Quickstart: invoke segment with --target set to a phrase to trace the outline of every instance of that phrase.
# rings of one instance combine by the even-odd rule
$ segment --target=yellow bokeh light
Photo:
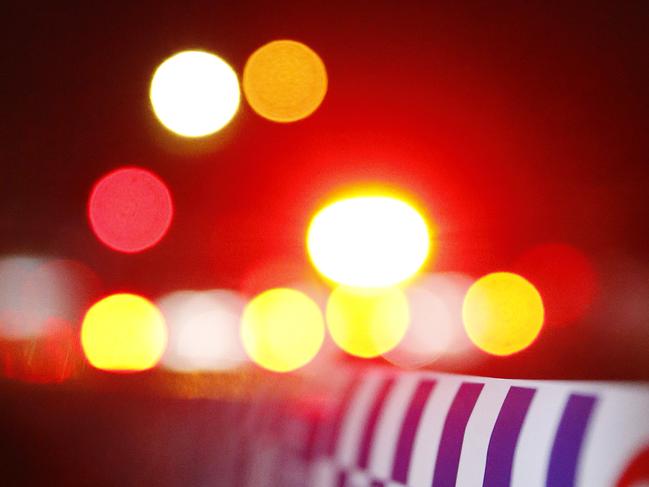
[[[327,75],[325,66],[320,57],[311,49],[302,43],[290,40],[279,40],[268,43],[256,50],[250,57],[245,66],[243,76],[243,91],[252,109],[261,116],[276,122],[293,122],[307,117],[315,111],[322,102],[327,90]]]
[[[139,371],[149,369],[156,365],[165,350],[167,339],[167,329],[162,314],[151,302],[144,298],[133,294],[113,294],[94,304],[85,315],[81,331],[81,341],[84,353],[90,364],[99,369],[113,371]]]
[[[150,99],[155,115],[164,126],[177,134],[188,137],[199,137],[209,135],[221,129],[233,118],[240,104],[240,94],[239,83],[236,73],[224,60],[213,54],[201,51],[183,51],[170,57],[159,66],[153,76],[150,88]]]
[[[365,358],[376,357],[393,349],[405,335],[408,328],[410,317],[408,300],[402,290],[396,287],[375,289],[363,289],[338,286],[331,294],[328,300],[326,311],[326,320],[329,331],[335,343],[342,349],[352,355]]]
[[[245,349],[251,360],[262,367],[275,372],[287,372],[302,367],[312,360],[318,352],[324,340],[324,322],[321,311],[316,303],[303,293],[289,288],[275,288],[263,292],[255,297],[247,304],[242,317],[241,336]]]
[[[319,272],[329,279],[344,285],[363,288],[392,286],[415,275],[429,256],[431,248],[431,235],[426,221],[414,207],[399,199],[383,196],[363,196],[340,200],[319,211],[311,221],[307,234],[307,246],[310,259]]]
[[[544,307],[540,294],[530,282],[515,273],[497,272],[482,277],[471,286],[465,297],[462,311],[465,330],[473,343],[482,350],[490,354],[503,356],[518,352],[526,348],[536,339],[542,328],[544,317]]]

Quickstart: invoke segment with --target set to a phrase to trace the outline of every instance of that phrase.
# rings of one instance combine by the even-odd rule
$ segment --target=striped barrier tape
[[[511,380],[461,376],[428,372],[400,372],[385,368],[376,368],[353,375],[323,414],[300,416],[284,403],[267,404],[262,400],[249,408],[250,421],[260,421],[253,429],[254,456],[248,459],[248,482],[236,485],[303,485],[318,487],[383,486],[444,487],[448,486],[579,487],[637,487],[649,485],[649,388],[645,385],[584,382]]]

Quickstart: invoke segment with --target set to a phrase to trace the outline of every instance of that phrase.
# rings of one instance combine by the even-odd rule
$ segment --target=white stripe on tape
[[[532,402],[520,434],[514,458],[511,487],[545,487],[545,476],[555,433],[568,396],[568,391],[562,388],[547,387],[538,389]]]
[[[481,485],[483,479],[489,442],[493,428],[509,388],[506,384],[495,383],[487,386],[483,389],[476,403],[474,411],[480,411],[482,414],[472,414],[467,424],[464,436],[465,440],[461,452],[457,478],[457,485]]]
[[[420,484],[430,486],[432,482],[434,464],[431,462],[431,458],[436,458],[440,439],[445,418],[439,411],[447,411],[460,385],[460,380],[450,380],[437,381],[424,409],[415,437],[407,481],[408,485]]]
[[[361,439],[362,427],[369,413],[370,405],[384,378],[383,374],[377,373],[369,373],[364,378],[357,390],[345,414],[339,437],[336,446],[336,451],[335,458],[338,465],[345,467],[354,467]]]
[[[416,376],[409,374],[404,374],[395,385],[386,401],[378,423],[371,447],[369,471],[378,478],[390,478],[394,460],[401,426],[408,408],[409,401],[416,388],[418,380]]]

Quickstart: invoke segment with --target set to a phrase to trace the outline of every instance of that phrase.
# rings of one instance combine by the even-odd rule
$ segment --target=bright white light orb
[[[177,134],[187,137],[201,137],[215,133],[229,123],[237,111],[240,103],[240,91],[238,78],[232,67],[216,55],[202,51],[183,51],[170,57],[159,66],[153,76],[150,89],[150,99],[155,115],[164,126]]]
[[[247,357],[239,338],[239,322],[246,301],[234,291],[224,290],[213,290],[211,291],[176,291],[161,298],[156,303],[163,314],[167,323],[169,336],[166,350],[161,360],[161,365],[167,369],[184,372],[197,371],[223,371],[235,369],[247,362]]]
[[[320,273],[332,281],[348,286],[366,288],[391,286],[412,277],[423,265],[429,256],[431,248],[431,235],[426,221],[414,207],[402,200],[385,196],[362,196],[337,201],[318,212],[312,220],[307,233],[307,248],[311,260]]]

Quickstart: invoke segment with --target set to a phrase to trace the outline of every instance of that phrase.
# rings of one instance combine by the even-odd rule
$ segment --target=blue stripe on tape
[[[329,434],[326,445],[326,452],[329,457],[333,457],[335,454],[336,448],[342,425],[344,416],[346,413],[350,402],[357,390],[360,380],[359,376],[354,376],[347,384],[344,391],[332,416],[330,421],[325,421],[325,426],[328,426]]]
[[[578,461],[583,441],[596,400],[594,396],[575,394],[571,394],[568,400],[557,430],[550,458],[546,486],[551,487],[570,487],[574,485]]]
[[[407,480],[415,437],[424,408],[430,394],[435,384],[435,381],[427,380],[423,380],[418,385],[412,396],[407,412],[402,424],[396,449],[392,472],[392,478],[396,481],[405,483]]]
[[[510,483],[514,455],[520,432],[532,400],[535,394],[535,389],[519,387],[511,387],[502,405],[493,429],[488,446],[485,472],[483,482],[483,487],[508,487]]]
[[[476,383],[463,383],[459,389],[448,412],[443,429],[436,460],[432,487],[446,487],[455,486],[460,456],[466,426],[484,384]]]
[[[385,380],[375,397],[367,419],[361,440],[358,453],[357,465],[361,468],[367,468],[370,449],[378,420],[388,394],[391,390],[394,384],[394,379],[390,378]]]
[[[337,487],[345,487],[345,486],[347,482],[347,476],[348,478],[347,472],[343,471],[340,471],[337,476],[337,481],[336,483]]]

